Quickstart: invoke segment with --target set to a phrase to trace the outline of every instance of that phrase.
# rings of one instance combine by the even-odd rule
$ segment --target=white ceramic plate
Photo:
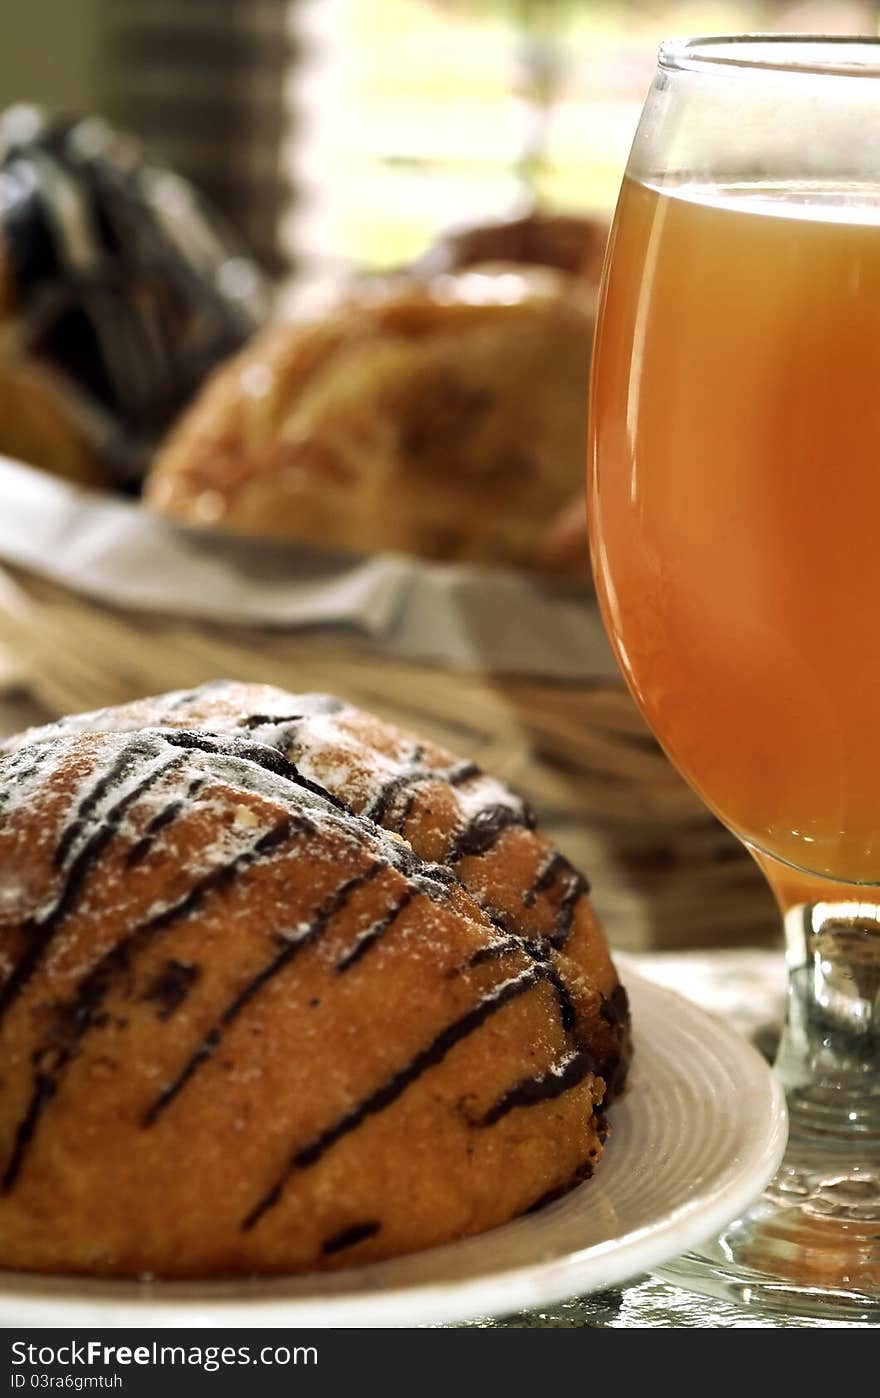
[[[150,1284],[55,1280],[9,1273],[0,1273],[0,1324],[23,1327],[205,1326],[407,1326],[455,1321],[534,1308],[622,1282],[687,1250],[730,1222],[761,1190],[779,1164],[786,1138],[786,1112],[780,1089],[759,1054],[743,1039],[687,1001],[624,970],[635,1026],[635,1060],[628,1092],[611,1111],[612,1135],[594,1179],[538,1212],[480,1236],[404,1258],[331,1274],[238,1283]]]

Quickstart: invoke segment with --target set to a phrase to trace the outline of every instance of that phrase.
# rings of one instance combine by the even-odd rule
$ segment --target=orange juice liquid
[[[618,206],[594,361],[590,479],[593,560],[601,602],[622,668],[644,714],[685,777],[730,827],[754,846],[801,869],[843,882],[880,883],[880,209],[844,189],[682,188],[666,193],[627,180]]]

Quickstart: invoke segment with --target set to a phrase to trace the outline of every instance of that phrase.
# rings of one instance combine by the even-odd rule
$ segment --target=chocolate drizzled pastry
[[[0,756],[0,1266],[111,1275],[215,1276],[342,1266],[410,1251],[497,1225],[585,1178],[601,1153],[608,1085],[621,1079],[628,1056],[627,1006],[579,875],[549,848],[524,803],[476,768],[334,699],[226,683],[88,715],[20,735]]]
[[[125,482],[139,479],[159,438],[214,365],[240,347],[265,317],[267,286],[242,245],[184,179],[146,162],[133,142],[96,119],[52,119],[35,107],[15,106],[0,116],[0,313],[5,318],[4,339],[14,339],[15,363],[30,377],[50,371],[58,402],[53,413],[73,418],[65,454],[52,439],[21,431],[10,442],[25,459],[80,479],[95,479],[99,469]],[[75,447],[95,460],[92,472],[77,458]]]

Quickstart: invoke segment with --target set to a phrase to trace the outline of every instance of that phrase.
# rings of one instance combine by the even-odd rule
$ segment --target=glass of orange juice
[[[784,916],[789,974],[787,1022],[777,1063],[787,1094],[792,1135],[784,1165],[760,1201],[720,1237],[665,1271],[691,1288],[813,1315],[880,1317],[880,40],[768,35],[681,40],[663,45],[624,179],[607,255],[593,368],[589,486],[593,566],[605,622],[632,695],[669,756],[704,801],[750,850],[768,879]]]

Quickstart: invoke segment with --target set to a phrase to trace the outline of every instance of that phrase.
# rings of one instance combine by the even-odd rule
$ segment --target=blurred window
[[[290,18],[298,59],[288,78],[289,133],[282,158],[296,194],[283,226],[283,242],[304,271],[332,276],[348,267],[385,268],[407,262],[447,227],[520,213],[534,200],[553,209],[607,211],[612,207],[660,39],[670,34],[766,31],[877,33],[880,6],[873,0],[583,0],[290,0]]]

